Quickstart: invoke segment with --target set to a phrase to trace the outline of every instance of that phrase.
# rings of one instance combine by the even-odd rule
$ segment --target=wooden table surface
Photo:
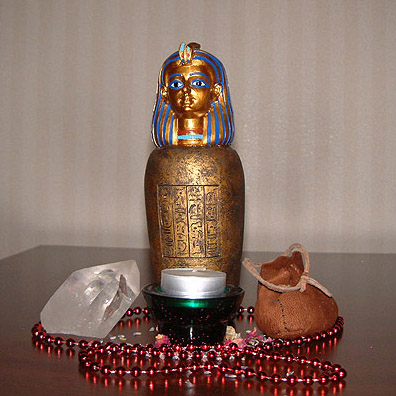
[[[114,379],[107,380],[87,374],[79,368],[76,349],[73,356],[65,347],[57,352],[45,348],[41,349],[32,341],[31,328],[39,319],[41,309],[58,286],[75,270],[89,266],[131,259],[136,259],[141,270],[141,286],[153,282],[150,268],[148,250],[110,248],[52,246],[40,246],[0,261],[0,299],[1,303],[0,344],[0,395],[117,395],[121,394],[148,395],[270,395],[388,395],[396,395],[396,317],[395,313],[396,291],[396,255],[362,254],[311,254],[311,275],[325,285],[333,292],[345,322],[344,332],[337,342],[311,348],[306,354],[339,363],[346,368],[348,375],[343,386],[322,388],[317,385],[307,389],[301,385],[291,388],[285,385],[275,387],[267,382],[263,384],[255,380],[237,380],[215,376],[210,377],[200,374],[194,378],[186,376],[180,380],[176,377],[147,379],[143,377],[137,380],[126,378],[121,383]],[[141,335],[133,335],[137,323],[133,316],[130,329],[125,321],[123,327],[119,326],[112,330],[113,335],[125,334],[131,343],[146,343],[153,341],[154,333],[148,330],[156,323],[140,321],[139,328]],[[257,282],[242,268],[240,285],[245,289],[244,306],[255,305]],[[246,256],[258,263],[274,258],[277,254],[266,252],[245,252]],[[236,329],[243,334],[255,326],[245,318],[236,322]],[[146,306],[140,295],[134,305]]]

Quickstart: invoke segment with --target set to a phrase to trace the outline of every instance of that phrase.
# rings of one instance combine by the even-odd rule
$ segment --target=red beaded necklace
[[[182,374],[189,371],[195,373],[203,370],[208,375],[216,371],[225,376],[234,378],[241,377],[263,381],[269,381],[275,384],[285,383],[291,386],[302,384],[308,386],[315,384],[326,385],[330,382],[337,383],[343,380],[347,375],[346,370],[339,365],[315,358],[309,359],[303,356],[294,356],[288,350],[283,354],[277,351],[294,346],[303,346],[316,341],[329,339],[339,336],[343,329],[344,319],[338,316],[336,323],[331,329],[306,337],[300,337],[293,340],[279,339],[268,342],[260,342],[254,346],[249,345],[241,348],[234,343],[224,344],[219,343],[213,346],[205,345],[198,346],[192,345],[186,346],[162,344],[158,349],[151,344],[146,345],[121,343],[103,342],[96,340],[89,342],[85,340],[76,341],[71,338],[54,337],[46,332],[41,323],[35,324],[32,329],[33,338],[37,341],[45,344],[60,347],[64,345],[71,349],[77,346],[80,350],[78,355],[81,366],[90,372],[106,376],[115,375],[121,378],[129,374],[133,379],[142,375],[150,377],[160,374],[167,376],[174,374]],[[244,359],[252,359],[260,361],[284,362],[288,364],[295,364],[315,369],[314,374],[299,377],[289,372],[283,377],[277,373],[269,375],[263,371],[257,371],[239,363]],[[149,358],[160,358],[164,360],[164,365],[160,368],[151,366],[145,369],[136,366],[131,368],[120,366],[114,368],[106,364],[99,364],[98,360],[104,360],[105,357],[118,358],[122,360],[132,357]],[[150,313],[147,308],[134,307],[128,310],[126,316],[138,315]],[[254,313],[254,307],[244,308],[240,307],[237,313],[242,314],[247,311],[250,315]],[[232,367],[231,361],[237,361]],[[178,361],[175,366],[172,361]]]

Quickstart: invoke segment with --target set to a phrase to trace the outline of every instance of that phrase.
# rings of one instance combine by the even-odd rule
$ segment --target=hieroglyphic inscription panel
[[[207,257],[211,257],[219,255],[220,249],[218,234],[218,188],[214,186],[205,186],[205,221],[206,251]]]
[[[162,257],[186,257],[195,258],[216,257],[220,256],[220,240],[218,223],[219,221],[219,185],[210,186],[206,185],[202,186],[190,185],[186,186],[174,185],[158,185],[158,208],[161,238]]]
[[[158,192],[157,190],[158,200],[159,220],[160,224],[161,242],[161,247],[163,256],[170,257],[175,257],[175,235],[173,223],[173,205],[172,190],[171,186],[158,186]]]

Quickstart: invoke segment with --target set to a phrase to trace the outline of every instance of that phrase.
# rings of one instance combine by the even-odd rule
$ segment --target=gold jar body
[[[192,147],[168,146],[155,149],[151,154],[147,164],[145,176],[145,198],[151,258],[157,281],[159,281],[163,268],[197,267],[226,272],[228,283],[239,285],[243,239],[245,198],[243,169],[238,154],[229,146]]]

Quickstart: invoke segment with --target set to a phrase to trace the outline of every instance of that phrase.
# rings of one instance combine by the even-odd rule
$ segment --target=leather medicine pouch
[[[274,338],[293,339],[319,333],[332,327],[336,322],[338,315],[338,307],[331,293],[318,282],[309,276],[309,256],[305,248],[299,244],[292,244],[288,250],[274,260],[261,264],[254,264],[246,258],[243,263],[248,270],[258,281],[257,300],[255,308],[255,321],[260,330],[269,336]]]

